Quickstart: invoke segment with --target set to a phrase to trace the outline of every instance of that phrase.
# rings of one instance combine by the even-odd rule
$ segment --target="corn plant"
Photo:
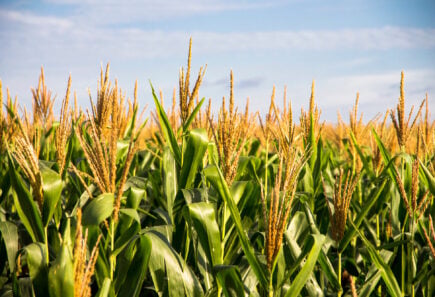
[[[403,72],[400,81],[398,106],[365,123],[358,113],[359,94],[347,125],[342,119],[337,126],[321,122],[321,109],[315,102],[314,81],[307,111],[301,110],[299,125],[293,122],[294,112],[284,89],[283,107],[275,101],[276,91],[273,87],[268,114],[250,112],[249,103],[240,109],[234,96],[234,74],[230,75],[230,96],[223,100],[218,114],[212,115],[212,99],[205,109],[199,93],[206,67],[201,68],[191,88],[192,41],[189,42],[187,68],[180,71],[178,92],[174,89],[172,108],[165,109],[163,93],[158,94],[150,81],[151,93],[145,95],[153,100],[155,108],[148,112],[150,120],[142,118],[139,106],[142,100],[134,83],[134,98],[128,99],[116,80],[110,80],[109,67],[101,69],[96,98],[90,97],[90,108],[84,110],[77,105],[77,98],[71,87],[73,78],[69,76],[62,102],[56,102],[45,82],[43,68],[36,88],[32,89],[32,108],[29,112],[0,85],[0,296],[346,296],[435,296],[434,174],[435,122],[431,120],[427,94],[414,119],[411,112],[405,117],[405,85]],[[54,104],[60,104],[61,110],[58,118],[53,112]]]

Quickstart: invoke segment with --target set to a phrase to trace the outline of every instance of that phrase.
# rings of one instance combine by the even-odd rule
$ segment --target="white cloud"
[[[175,0],[168,0],[164,1],[156,0],[131,0],[125,1],[109,0],[105,1],[91,0],[75,1],[77,0],[46,0],[45,2],[52,4],[59,5],[67,4],[76,8],[71,10],[71,14],[86,22],[100,25],[121,23],[126,24],[130,24],[136,22],[143,22],[188,17],[200,14],[228,11],[255,9],[278,5],[278,1],[265,1],[261,0],[255,1],[236,1],[202,0],[187,0],[183,1]]]
[[[400,92],[400,73],[392,72],[385,72],[383,73],[360,75],[338,76],[332,77],[328,79],[319,80],[317,87],[317,103],[323,108],[331,113],[335,110],[340,110],[340,113],[347,118],[348,112],[355,101],[356,93],[360,91],[360,104],[361,110],[365,111],[365,120],[369,119],[378,113],[384,113],[388,108],[391,109],[397,105]],[[434,92],[435,70],[431,69],[413,69],[405,71],[405,86],[406,110],[410,110],[411,106],[418,108],[427,93],[429,97],[429,103],[431,110],[435,110],[435,101],[430,99]],[[334,116],[333,114],[328,114],[328,120],[332,120]]]
[[[329,91],[336,89],[340,92],[352,90],[354,96],[358,90],[361,94],[368,98],[364,101],[367,103],[380,102],[396,102],[399,95],[400,77],[400,73],[392,72],[385,73],[358,75],[338,76],[327,79],[324,83]],[[413,69],[404,72],[405,91],[408,102],[420,102],[424,98],[420,96],[428,88],[430,83],[435,79],[435,70],[427,69]],[[341,96],[339,98],[326,100],[325,104],[344,104],[349,103],[349,99],[353,101],[355,96],[346,99]],[[380,101],[378,99],[382,97],[385,97]]]
[[[72,55],[101,56],[102,49],[109,56],[114,56],[122,58],[130,58],[164,56],[172,56],[182,49],[183,53],[190,33],[179,31],[145,30],[137,27],[121,28],[110,26],[98,26],[83,19],[65,18],[38,15],[27,12],[0,10],[0,16],[6,24],[12,24],[0,29],[0,33],[3,38],[17,43],[21,47],[33,47],[36,53],[43,47],[45,51],[50,45],[59,50],[63,50],[67,56]],[[356,29],[322,30],[270,31],[238,32],[228,32],[196,31],[190,32],[194,39],[196,52],[205,53],[252,52],[263,51],[306,51],[362,50],[431,49],[435,49],[435,29],[431,28],[424,29],[416,28],[383,27],[381,28]],[[110,18],[111,14],[104,14],[104,5],[100,11],[106,18]],[[11,52],[20,52],[20,49],[9,48]],[[190,4],[195,7],[192,3],[184,5],[189,9]],[[9,54],[0,49],[2,55]],[[14,22],[22,26],[13,26]],[[119,7],[121,15],[123,8]],[[33,40],[39,40],[36,45]]]
[[[136,21],[144,16],[166,17],[172,14],[191,14],[240,8],[235,4],[218,2],[213,0],[204,2],[197,0],[182,3],[174,0],[162,5],[158,1],[150,1],[133,11],[122,6],[118,0],[119,6],[91,5],[91,9],[100,9],[98,14],[111,21],[91,19],[90,15],[97,16],[97,11],[85,12],[81,17],[74,15],[65,18],[39,15],[35,13],[0,9],[0,39],[9,41],[0,48],[0,76],[14,81],[15,92],[22,89],[27,95],[29,86],[35,84],[36,76],[25,75],[29,68],[38,70],[41,64],[50,66],[63,83],[69,71],[74,71],[73,81],[80,86],[90,86],[89,73],[97,68],[99,62],[114,61],[123,67],[118,75],[127,75],[131,71],[127,65],[133,61],[148,61],[139,65],[160,69],[159,62],[175,58],[180,62],[177,66],[184,63],[188,39],[191,34],[194,39],[194,57],[201,53],[209,64],[216,63],[215,56],[228,57],[239,52],[245,55],[279,53],[284,59],[296,52],[295,58],[304,59],[305,53],[314,52],[320,56],[327,52],[350,50],[358,57],[349,63],[348,68],[354,63],[355,68],[371,60],[371,51],[383,51],[435,49],[435,28],[409,28],[391,27],[327,30],[314,30],[230,32],[197,31],[191,32],[155,30],[146,30],[135,26],[123,27],[108,24],[116,24],[126,19]],[[365,109],[373,114],[395,106],[398,95],[400,73],[384,72],[380,68],[375,75],[370,69],[366,75],[340,77],[333,73],[331,77],[317,77],[319,105],[325,110],[332,110],[332,118],[335,118],[335,110],[339,108],[344,115],[348,106],[352,106],[357,91],[361,92],[361,105],[365,105]],[[418,104],[427,90],[430,97],[434,92],[435,70],[406,70],[406,91],[409,104]],[[253,58],[252,65],[259,65],[257,72],[240,77],[240,81],[260,77],[267,67]],[[309,98],[309,87],[304,92],[294,93],[289,88],[289,97],[294,98]],[[278,80],[285,81],[290,72],[281,73],[281,77],[266,77],[272,81]],[[266,89],[261,100],[268,98],[270,91],[264,82],[261,87]],[[254,96],[260,93],[252,94],[251,88],[245,88],[239,93]],[[401,61],[390,60],[393,65],[403,65]],[[75,2],[67,0],[49,0],[53,2]],[[253,80],[246,84],[250,86],[260,82]],[[220,73],[217,77],[209,77],[212,81],[222,77]],[[431,100],[432,110],[435,110],[435,100]],[[265,5],[262,1],[252,5]],[[156,7],[152,9],[152,3],[159,3]],[[133,76],[145,75],[142,71]],[[56,82],[62,89],[65,85]],[[430,61],[427,68],[434,64]],[[343,64],[350,60],[343,59]],[[306,61],[311,66],[312,62]]]
[[[361,29],[318,30],[282,31],[260,32],[235,32],[225,33],[203,32],[197,32],[193,34],[198,39],[204,43],[199,45],[199,47],[204,46],[206,50],[217,50],[221,51],[232,50],[274,49],[295,50],[340,50],[344,49],[369,50],[405,49],[416,48],[435,48],[435,29],[423,29],[391,27],[382,27],[384,28]]]
[[[19,23],[30,26],[43,27],[56,27],[66,29],[72,26],[72,22],[67,19],[63,18],[56,17],[50,16],[41,16],[34,14],[30,12],[14,11],[10,10],[0,10],[0,18],[13,22]]]
[[[342,76],[331,74],[331,76],[318,76],[315,81],[315,100],[322,112],[321,119],[330,122],[336,122],[338,110],[345,121],[348,122],[348,114],[355,102],[356,92],[360,92],[359,111],[364,113],[364,121],[368,121],[377,114],[383,114],[389,109],[393,109],[397,104],[400,91],[400,71],[382,71],[360,75],[352,75]],[[435,101],[432,97],[435,93],[435,69],[416,69],[405,70],[405,95],[406,101],[405,108],[408,113],[414,104],[414,114],[428,92],[430,110],[435,111]],[[272,86],[268,79],[267,83],[262,83],[261,86],[244,89],[236,85],[235,89],[237,104],[243,104],[246,97],[250,97],[252,109],[265,114],[268,109]],[[311,81],[305,80],[296,83],[289,81],[287,92],[288,100],[292,100],[292,105],[297,119],[301,107],[308,108]],[[224,96],[228,91],[228,77],[227,80],[221,80],[215,81],[220,85],[219,91]],[[278,84],[276,91],[276,102],[280,107],[282,103],[283,84]],[[204,85],[203,93],[210,94],[209,85]],[[247,74],[243,77],[236,77],[236,81],[243,81]],[[215,107],[220,103],[213,103]],[[220,97],[211,97],[219,100]],[[274,77],[272,81],[280,77]],[[211,88],[216,87],[210,84]]]

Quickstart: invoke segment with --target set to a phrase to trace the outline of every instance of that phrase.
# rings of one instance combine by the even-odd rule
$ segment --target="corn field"
[[[116,81],[110,81],[108,65],[98,79],[97,99],[90,96],[90,108],[85,110],[79,107],[69,78],[59,117],[53,114],[54,98],[45,82],[43,70],[33,94],[32,110],[27,110],[0,84],[0,261],[0,296],[363,296],[435,296],[435,235],[433,219],[435,215],[435,122],[431,118],[427,96],[416,109],[405,106],[405,76],[402,71],[397,105],[370,121],[364,121],[358,110],[358,93],[347,123],[339,114],[337,125],[323,122],[316,102],[314,81],[311,91],[307,90],[308,106],[298,117],[285,97],[279,104],[273,89],[268,113],[264,116],[250,110],[248,101],[244,110],[235,107],[231,72],[229,96],[223,98],[218,114],[211,114],[211,101],[198,98],[199,91],[206,69],[202,67],[194,80],[191,75],[191,46],[190,42],[187,67],[180,71],[178,91],[174,91],[172,106],[165,107],[162,96],[151,87],[155,106],[144,114],[135,83],[134,98],[129,99]]]

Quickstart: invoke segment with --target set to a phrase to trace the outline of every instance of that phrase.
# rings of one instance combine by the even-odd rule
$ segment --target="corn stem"
[[[342,268],[341,257],[341,252],[338,252],[338,268],[337,273],[338,277],[339,287],[340,287],[338,293],[337,291],[337,295],[338,297],[342,296],[343,291],[342,286],[342,279],[341,272]]]

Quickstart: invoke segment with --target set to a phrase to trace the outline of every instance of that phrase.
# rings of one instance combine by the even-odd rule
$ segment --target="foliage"
[[[320,110],[314,103],[314,81],[308,110],[302,112],[300,126],[294,124],[291,106],[284,97],[283,110],[275,104],[275,88],[267,117],[251,115],[247,105],[243,114],[234,107],[233,73],[228,110],[223,99],[217,122],[210,115],[210,103],[205,113],[198,95],[205,69],[201,68],[193,89],[189,87],[191,51],[190,43],[187,70],[180,73],[179,110],[174,102],[171,110],[167,110],[153,88],[151,95],[156,105],[149,122],[140,120],[136,83],[133,101],[127,100],[116,82],[110,82],[108,68],[101,72],[96,103],[91,99],[92,112],[69,106],[71,79],[70,77],[59,121],[53,115],[53,102],[42,71],[37,90],[33,90],[34,114],[20,113],[7,91],[6,101],[0,92],[0,126],[0,296],[316,296],[385,296],[435,296],[435,237],[433,224],[435,185],[434,122],[430,122],[427,97],[423,102],[413,123],[404,118],[404,76],[402,72],[398,111],[387,113],[383,121],[373,120],[366,124],[357,119],[358,95],[348,126],[340,118],[337,126],[319,122]],[[393,123],[386,123],[389,114]]]

